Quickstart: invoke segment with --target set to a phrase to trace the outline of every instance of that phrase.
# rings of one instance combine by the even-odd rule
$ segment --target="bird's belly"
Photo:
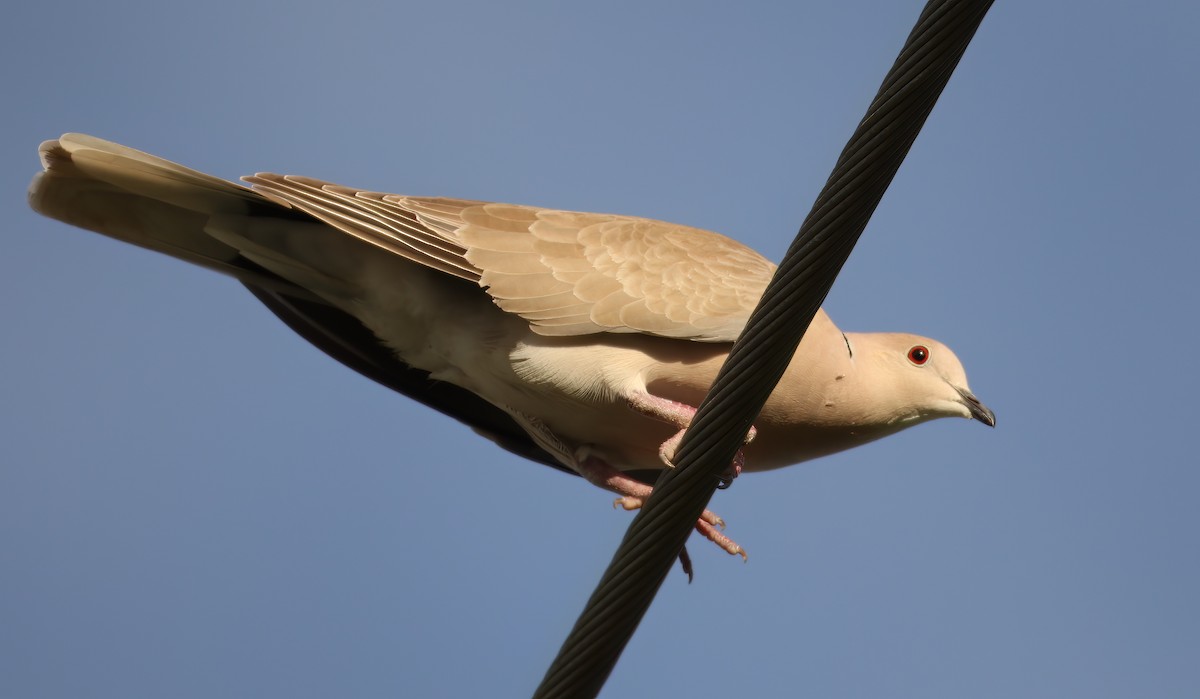
[[[506,357],[513,382],[499,389],[509,406],[536,419],[576,451],[583,448],[621,470],[663,468],[658,448],[678,430],[670,424],[637,411],[628,402],[633,394],[646,392],[645,370],[654,360],[641,350],[617,339],[588,336],[569,338],[547,338],[531,333]]]
[[[555,401],[530,407],[530,410],[549,406],[555,408],[538,416],[551,431],[575,448],[577,454],[580,449],[599,457],[619,470],[651,470],[665,467],[659,456],[659,447],[678,430],[672,425],[638,413],[622,404],[605,408],[589,403]]]

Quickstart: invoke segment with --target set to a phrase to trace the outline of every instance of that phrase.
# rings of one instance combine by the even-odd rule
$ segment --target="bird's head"
[[[847,342],[854,347],[855,361],[868,363],[872,377],[869,390],[882,418],[889,423],[900,427],[942,417],[960,417],[977,420],[989,426],[995,427],[995,415],[970,390],[962,364],[949,348],[935,340],[914,335],[897,333],[874,333],[852,336]]]

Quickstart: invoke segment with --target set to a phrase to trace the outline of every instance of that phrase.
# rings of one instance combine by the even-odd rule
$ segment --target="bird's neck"
[[[833,335],[825,332],[819,345],[806,340],[794,356],[778,386],[756,421],[759,437],[747,453],[747,470],[761,470],[777,468],[837,452],[893,434],[906,426],[896,422],[887,414],[880,397],[886,394],[887,388],[866,377],[880,375],[868,369],[874,360],[869,336],[849,334],[843,337],[840,332]]]

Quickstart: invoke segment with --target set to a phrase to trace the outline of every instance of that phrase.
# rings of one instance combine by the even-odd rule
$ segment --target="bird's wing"
[[[643,218],[574,212],[454,199],[413,197],[362,191],[301,177],[260,174],[245,178],[257,192],[305,212],[346,233],[428,267],[480,284],[500,308],[526,319],[536,333],[552,336],[584,335],[604,332],[639,333],[697,341],[732,342],[742,329],[775,269],[773,264],[744,245],[716,233]]]

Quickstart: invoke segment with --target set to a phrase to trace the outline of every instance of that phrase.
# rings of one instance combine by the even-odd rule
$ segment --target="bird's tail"
[[[39,152],[44,171],[35,176],[28,193],[31,207],[43,215],[237,277],[240,281],[263,287],[296,290],[296,286],[248,259],[243,246],[223,235],[213,221],[278,220],[292,225],[315,222],[311,217],[253,190],[115,143],[80,134],[68,134],[41,144]]]

